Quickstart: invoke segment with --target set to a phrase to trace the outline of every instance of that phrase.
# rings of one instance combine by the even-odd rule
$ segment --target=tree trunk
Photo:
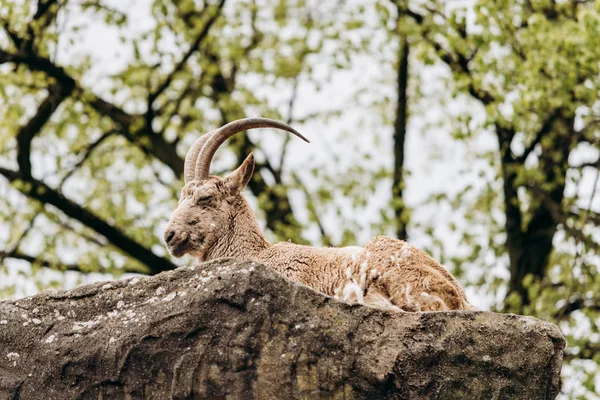
[[[573,126],[573,117],[562,117],[553,122],[552,130],[546,135],[553,140],[542,142],[542,153],[540,157],[539,166],[545,177],[543,185],[536,182],[530,192],[531,204],[530,208],[531,218],[524,228],[515,183],[518,168],[525,168],[523,164],[516,164],[510,156],[510,150],[501,150],[506,216],[507,247],[510,260],[510,270],[511,274],[508,294],[517,293],[521,299],[521,304],[517,311],[521,311],[523,306],[530,304],[527,287],[522,283],[526,276],[530,275],[536,280],[543,279],[546,275],[548,264],[553,247],[553,238],[562,219],[562,212],[561,205],[564,197],[564,193],[569,154],[572,148],[572,141],[574,137]]]
[[[407,236],[408,213],[403,199],[404,177],[405,139],[406,139],[408,114],[407,105],[408,74],[409,60],[409,45],[406,34],[401,33],[399,39],[398,67],[397,72],[397,98],[396,117],[394,127],[394,168],[392,192],[392,202],[395,216],[396,226],[396,234],[397,238],[406,240]]]

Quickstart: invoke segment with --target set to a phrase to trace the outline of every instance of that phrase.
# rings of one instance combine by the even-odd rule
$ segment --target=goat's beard
[[[203,245],[201,249],[194,250],[189,252],[189,255],[193,257],[195,261],[194,265],[196,265],[205,261],[206,261],[206,255],[208,251],[209,250],[204,247]]]
[[[211,235],[207,235],[199,245],[194,247],[188,254],[195,259],[196,264],[201,263],[207,261],[210,257],[211,250],[214,246],[216,240],[213,242]]]

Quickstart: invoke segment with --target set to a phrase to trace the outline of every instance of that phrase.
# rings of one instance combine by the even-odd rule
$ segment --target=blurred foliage
[[[344,119],[350,122],[315,139],[317,158],[301,158],[292,140],[282,134],[238,135],[218,155],[212,172],[222,173],[235,167],[251,150],[257,154],[257,169],[247,192],[270,239],[321,245],[353,245],[375,234],[397,234],[400,214],[411,236],[428,238],[424,247],[498,310],[525,313],[558,323],[568,338],[566,388],[569,398],[593,398],[600,361],[598,250],[600,215],[594,195],[598,188],[600,49],[600,2],[579,0],[457,1],[296,1],[156,0],[125,7],[118,1],[0,1],[0,176],[0,259],[12,284],[0,288],[0,296],[11,296],[27,281],[40,288],[65,285],[66,280],[43,274],[48,270],[62,271],[76,284],[85,273],[156,273],[175,266],[162,245],[162,229],[177,201],[186,150],[198,135],[239,117],[258,115],[285,120],[297,126],[336,126]],[[390,189],[395,172],[389,132],[397,120],[399,51],[401,40],[411,47],[408,87],[408,117],[427,118],[434,102],[444,110],[445,121],[425,126],[425,130],[451,129],[449,137],[469,149],[472,162],[458,188],[431,195],[423,205],[407,204]],[[424,70],[435,67],[443,70],[448,98],[428,98]],[[340,75],[369,65],[351,89],[333,93],[321,90]],[[314,111],[297,100],[302,89],[328,99],[332,106]],[[411,191],[411,167],[401,165],[406,175],[401,190]],[[424,208],[436,209],[429,221],[414,216]],[[432,164],[442,157],[422,151]],[[348,96],[342,108],[336,109],[339,96]],[[480,146],[484,138],[495,146]]]

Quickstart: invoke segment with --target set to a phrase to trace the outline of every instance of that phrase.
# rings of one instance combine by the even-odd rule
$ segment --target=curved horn
[[[196,162],[201,151],[204,145],[209,138],[215,131],[210,132],[205,134],[198,138],[192,145],[188,151],[185,158],[184,169],[184,182],[187,183],[195,179],[195,170]]]
[[[205,179],[209,176],[210,164],[214,155],[221,144],[235,134],[246,130],[258,128],[275,128],[287,131],[295,135],[305,141],[309,142],[304,136],[286,124],[275,120],[264,118],[246,118],[231,122],[212,132],[210,139],[204,145],[196,162],[195,177],[198,179]]]

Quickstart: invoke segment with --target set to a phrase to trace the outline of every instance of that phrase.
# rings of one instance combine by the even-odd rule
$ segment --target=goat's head
[[[247,118],[232,122],[197,139],[186,155],[184,170],[185,185],[182,189],[178,207],[174,212],[165,230],[164,239],[171,254],[176,257],[180,257],[187,253],[202,260],[209,249],[222,237],[226,236],[230,228],[232,219],[236,216],[242,190],[249,181],[254,170],[254,159],[251,153],[237,169],[224,178],[209,175],[210,163],[219,146],[227,139],[235,134],[249,129],[269,127],[281,129],[292,133],[308,142],[302,135],[284,123],[264,118]]]

